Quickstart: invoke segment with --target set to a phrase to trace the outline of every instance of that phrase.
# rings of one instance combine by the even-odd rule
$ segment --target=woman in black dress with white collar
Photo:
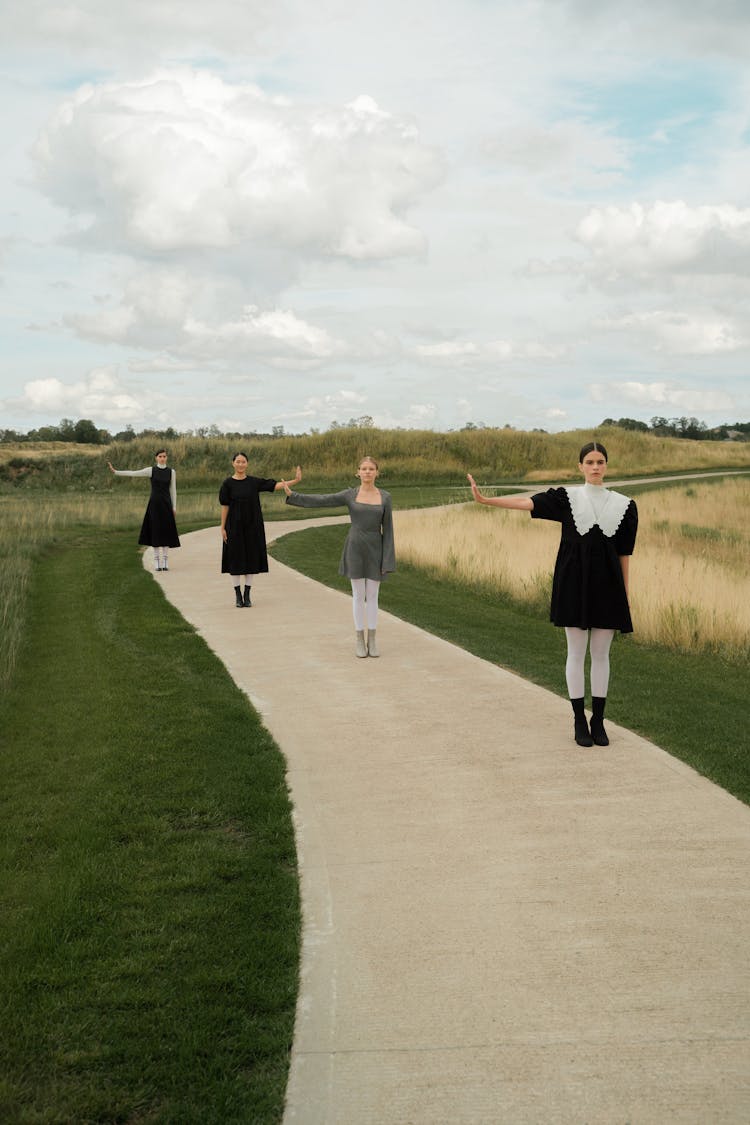
[[[585,480],[582,486],[552,488],[532,496],[483,497],[472,476],[468,476],[476,502],[504,508],[529,511],[531,516],[561,523],[561,539],[554,571],[550,618],[555,625],[565,628],[567,641],[566,681],[574,713],[574,740],[581,746],[610,744],[603,723],[609,679],[609,651],[615,631],[630,633],[633,629],[628,600],[629,558],[635,546],[638,518],[635,501],[603,487],[608,460],[606,450],[600,443],[590,442],[580,450],[579,468]],[[592,701],[592,717],[590,729],[584,711],[585,688],[584,667],[587,646],[591,657],[590,674]]]

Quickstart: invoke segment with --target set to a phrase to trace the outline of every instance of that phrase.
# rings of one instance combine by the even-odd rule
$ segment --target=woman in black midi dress
[[[251,579],[254,575],[267,572],[268,568],[264,523],[259,493],[279,491],[285,488],[288,482],[247,475],[248,458],[244,453],[238,451],[232,459],[233,475],[224,479],[219,492],[219,502],[221,506],[222,572],[230,574],[235,593],[235,604],[238,608],[251,606]],[[296,475],[289,483],[297,483],[302,479],[301,468],[297,466]],[[244,580],[244,595],[241,589]]]
[[[628,600],[629,558],[634,549],[638,522],[637,507],[632,499],[604,488],[603,481],[607,466],[607,452],[601,444],[591,442],[582,448],[578,463],[585,480],[584,486],[555,488],[529,496],[483,498],[472,477],[468,476],[476,501],[499,507],[530,511],[531,516],[561,523],[561,539],[554,571],[550,618],[555,625],[565,628],[567,643],[566,680],[574,714],[574,737],[579,746],[609,745],[603,722],[609,679],[609,651],[615,632],[630,633],[633,629]],[[584,669],[587,646],[591,657],[592,718],[590,729],[584,711],[585,692]]]
[[[155,454],[156,466],[137,470],[117,470],[108,462],[109,469],[117,476],[134,477],[148,476],[151,480],[151,493],[141,528],[138,543],[145,546],[151,546],[154,550],[154,567],[156,571],[168,571],[168,547],[178,548],[180,544],[176,524],[176,475],[174,470],[167,467],[167,450],[160,450]]]

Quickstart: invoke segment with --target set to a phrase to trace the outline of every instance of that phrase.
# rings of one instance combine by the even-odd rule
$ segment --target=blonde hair
[[[374,465],[376,469],[380,469],[378,463],[374,457],[367,455],[361,458],[359,462],[359,468],[363,463],[368,462]]]

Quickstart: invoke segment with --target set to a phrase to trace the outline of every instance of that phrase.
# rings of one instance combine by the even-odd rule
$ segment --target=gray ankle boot
[[[364,634],[364,630],[356,630],[356,647],[355,651],[358,658],[366,658],[368,655],[367,647],[365,643]]]
[[[377,658],[380,654],[377,648],[376,637],[376,630],[368,630],[367,649],[369,657]]]

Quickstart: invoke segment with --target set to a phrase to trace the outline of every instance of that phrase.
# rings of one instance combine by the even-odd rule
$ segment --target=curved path
[[[294,807],[304,912],[301,981],[285,1125],[608,1125],[744,1123],[750,1120],[750,892],[750,809],[641,737],[609,723],[611,747],[583,751],[573,744],[569,703],[398,619],[381,614],[379,661],[354,658],[350,599],[274,562],[254,588],[252,610],[235,610],[227,576],[218,575],[219,533],[213,528],[184,536],[171,572],[156,576],[166,595],[207,641],[251,699],[286,756]],[[269,540],[321,521],[267,524]]]

